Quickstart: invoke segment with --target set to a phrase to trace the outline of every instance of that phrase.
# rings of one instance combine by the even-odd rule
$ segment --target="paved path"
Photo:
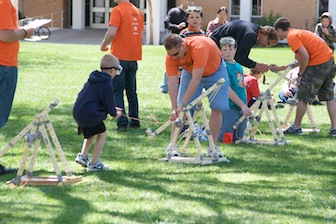
[[[100,45],[102,41],[107,30],[108,29],[85,29],[81,30],[71,29],[55,29],[57,30],[52,30],[51,33],[50,38],[46,40],[39,40],[37,40],[42,42],[45,43],[60,43],[79,44],[89,44]],[[27,39],[24,41],[38,41],[36,40],[38,39]]]

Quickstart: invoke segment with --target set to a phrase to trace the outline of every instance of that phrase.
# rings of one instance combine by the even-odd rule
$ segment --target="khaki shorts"
[[[309,103],[313,103],[315,99],[316,95],[317,95],[320,101],[327,101],[334,100],[334,95],[333,90],[334,86],[333,79],[335,76],[336,69],[334,64],[334,60],[331,59],[327,62],[319,65],[313,66],[308,66],[303,74],[297,94],[297,99]]]

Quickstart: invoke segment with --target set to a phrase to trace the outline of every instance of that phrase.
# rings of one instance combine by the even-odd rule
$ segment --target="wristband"
[[[24,39],[27,35],[27,31],[25,29],[21,29],[24,31],[24,35],[23,37]]]

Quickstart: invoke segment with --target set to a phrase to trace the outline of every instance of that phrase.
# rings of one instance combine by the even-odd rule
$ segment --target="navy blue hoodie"
[[[221,38],[229,36],[233,37],[236,41],[238,46],[237,51],[235,55],[235,60],[242,65],[248,68],[254,68],[257,63],[249,58],[249,54],[251,49],[257,42],[257,37],[260,26],[251,22],[242,20],[234,20],[220,26],[212,33],[211,37],[217,44],[220,48],[220,44],[219,42]]]
[[[100,122],[106,119],[108,113],[109,114],[114,117],[116,116],[115,101],[113,92],[112,79],[110,75],[104,72],[101,72],[96,70],[91,73],[88,80],[84,85],[83,89],[79,92],[78,97],[74,105],[73,112],[73,116],[77,123],[79,127],[92,127],[96,125]]]

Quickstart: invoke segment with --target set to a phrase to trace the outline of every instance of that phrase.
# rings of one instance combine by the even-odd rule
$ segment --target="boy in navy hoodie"
[[[78,154],[75,160],[77,163],[87,168],[88,171],[106,170],[109,168],[101,162],[100,156],[107,136],[105,124],[103,122],[109,114],[116,119],[122,115],[122,109],[115,106],[115,101],[113,93],[112,79],[122,71],[119,61],[113,54],[105,54],[100,61],[101,72],[96,70],[91,73],[88,80],[85,84],[83,88],[79,93],[73,109],[73,116],[78,125],[78,134],[84,134],[84,140],[81,153]],[[89,153],[90,148],[95,140],[94,149],[91,162],[90,160]]]

